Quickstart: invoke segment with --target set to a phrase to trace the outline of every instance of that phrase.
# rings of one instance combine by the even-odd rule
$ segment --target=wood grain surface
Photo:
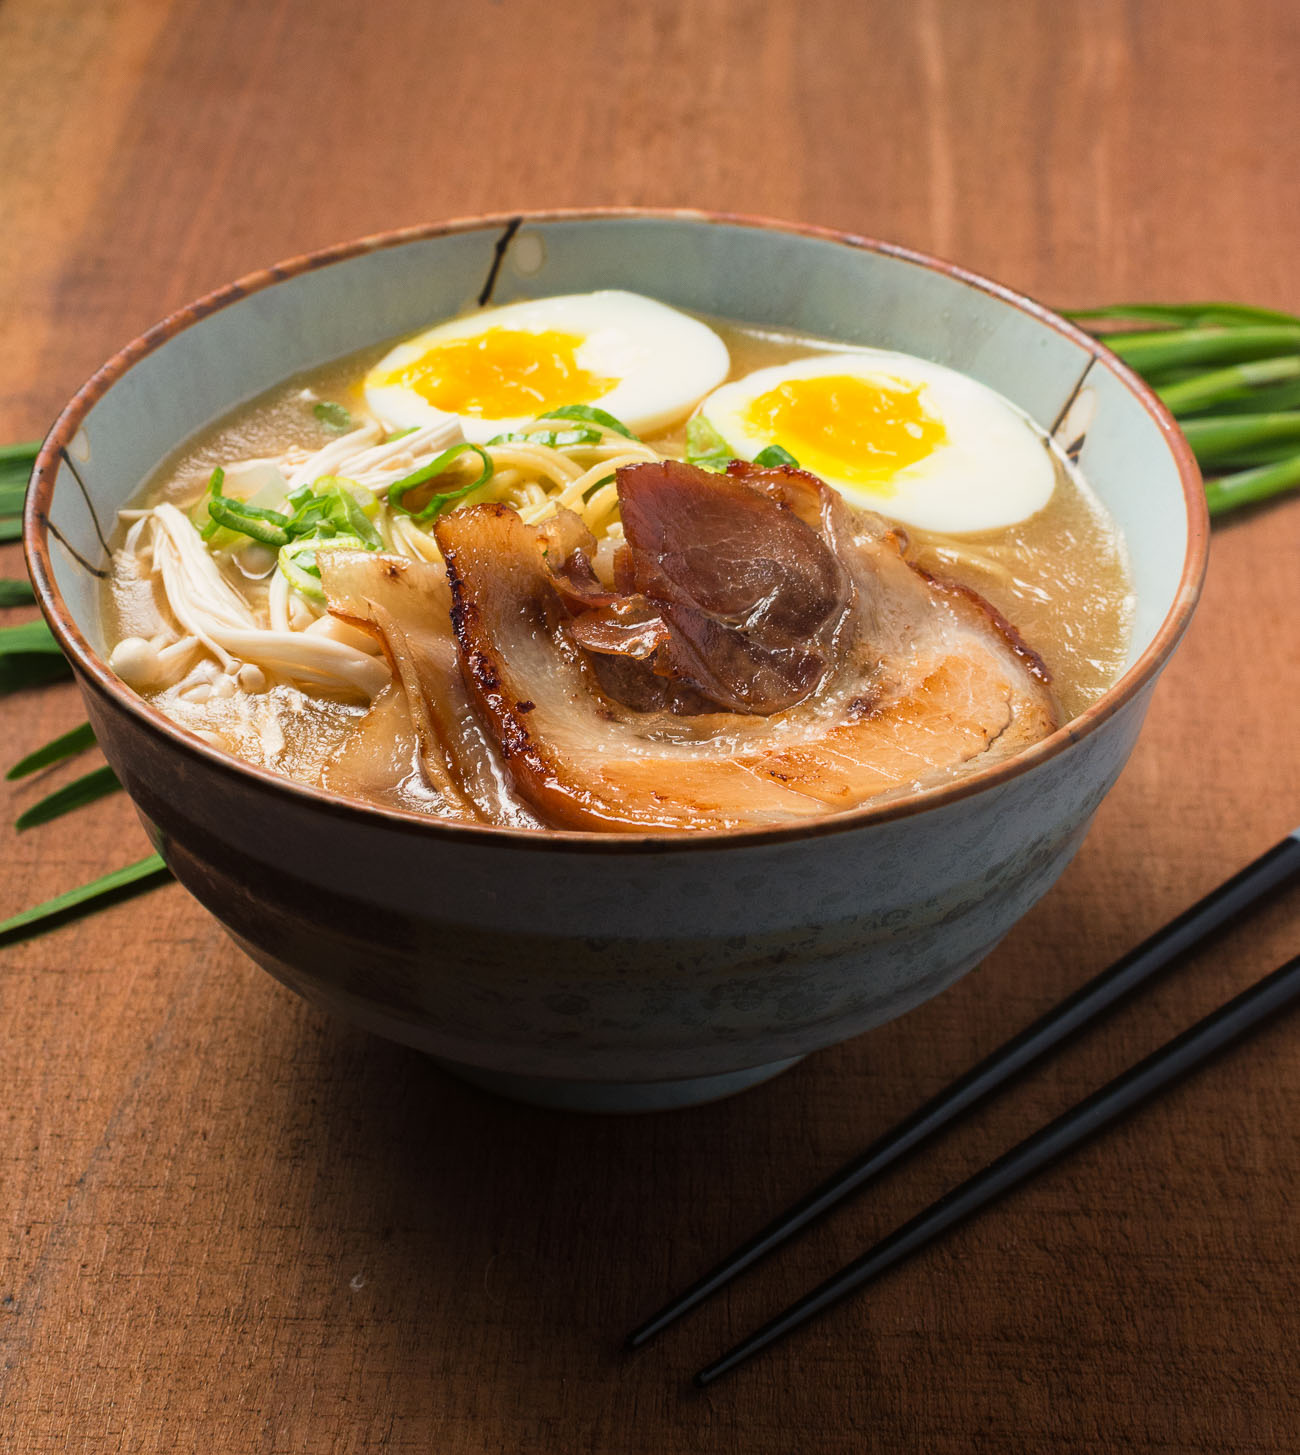
[[[728,1103],[671,1115],[608,1121],[523,1109],[458,1085],[420,1058],[322,1018],[254,968],[175,884],[0,954],[0,1450],[38,1452],[664,1452],[1293,1451],[1300,1445],[1299,1019],[1278,1026],[876,1287],[703,1396],[687,1386],[700,1362],[983,1161],[1294,951],[1300,894],[1287,893],[1018,1089],[637,1358],[620,1352],[622,1333],[701,1267],[930,1092],[1299,822],[1300,498],[1217,528],[1203,607],[1158,692],[1138,751],[1060,884],[975,974],[926,1007]],[[35,437],[103,357],[180,303],[258,265],[370,231],[481,211],[602,203],[702,205],[836,225],[937,252],[1056,304],[1220,296],[1300,309],[1300,12],[1293,0],[1229,3],[694,0],[367,4],[298,0],[3,0],[0,25],[0,439]],[[0,917],[147,851],[121,797],[3,842]],[[83,717],[72,687],[0,699],[5,763]],[[5,820],[77,769],[5,788]],[[3,547],[0,575],[19,571],[17,547]]]

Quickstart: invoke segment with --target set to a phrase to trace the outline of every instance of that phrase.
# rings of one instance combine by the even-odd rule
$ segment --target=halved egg
[[[459,419],[466,439],[481,444],[557,407],[574,404],[597,405],[640,434],[653,433],[678,421],[725,378],[731,364],[726,346],[708,326],[659,302],[629,292],[610,290],[558,296],[493,308],[437,326],[394,348],[367,375],[364,386],[369,409],[394,428],[419,427],[453,416]]]
[[[997,392],[954,370],[909,355],[875,350],[854,351],[806,358],[758,371],[718,389],[705,400],[700,411],[736,454],[750,460],[767,446],[780,445],[804,467],[838,489],[850,502],[905,524],[944,533],[969,533],[1001,528],[1029,517],[1047,504],[1057,475],[1044,440],[1027,418]]]

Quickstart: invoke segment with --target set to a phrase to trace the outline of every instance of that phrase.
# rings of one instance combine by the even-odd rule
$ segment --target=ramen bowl
[[[1149,390],[1098,343],[1040,306],[960,269],[890,246],[813,228],[691,212],[608,211],[475,219],[365,239],[250,276],[180,311],[112,358],[69,403],[42,449],[26,507],[26,550],[43,611],[73,665],[99,742],[171,870],[252,958],[311,1002],[373,1032],[422,1049],[459,1076],[522,1099],[561,1107],[621,1111],[692,1105],[762,1081],[812,1051],[857,1035],[914,1007],[975,966],[1061,874],[1132,749],[1158,675],[1189,623],[1206,561],[1207,522],[1196,466],[1180,434]],[[1127,670],[1080,716],[1012,760],[903,799],[784,827],[694,834],[542,832],[452,823],[347,799],[240,762],[174,725],[108,670],[100,612],[108,539],[116,513],[167,455],[208,423],[291,374],[457,313],[468,305],[604,288],[631,289],[688,310],[920,355],[958,369],[1008,397],[1072,454],[1126,537],[1136,604]]]

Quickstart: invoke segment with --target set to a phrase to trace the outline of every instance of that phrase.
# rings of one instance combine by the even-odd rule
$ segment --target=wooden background
[[[1207,595],[1187,641],[1162,682],[1137,754],[1066,877],[979,971],[934,1003],[734,1101],[679,1114],[609,1121],[524,1110],[449,1081],[419,1057],[322,1019],[245,961],[176,885],[0,954],[0,1447],[7,1452],[664,1452],[1287,1451],[1298,1441],[1300,1019],[1279,1026],[870,1292],[701,1397],[686,1380],[705,1358],[942,1189],[1296,949],[1294,891],[959,1132],[639,1358],[620,1353],[620,1335],[705,1263],[965,1066],[1300,821],[1296,713],[1300,498],[1216,530]],[[258,265],[367,232],[485,210],[606,203],[700,205],[827,223],[935,251],[1058,304],[1214,295],[1300,309],[1300,9],[1290,0],[1251,4],[929,0],[415,3],[3,0],[0,30],[0,439],[34,437],[105,355],[182,302]],[[0,917],[147,851],[128,804],[118,798],[21,837],[4,834]],[[71,686],[0,700],[5,762],[82,718]],[[4,792],[4,820],[80,766]]]

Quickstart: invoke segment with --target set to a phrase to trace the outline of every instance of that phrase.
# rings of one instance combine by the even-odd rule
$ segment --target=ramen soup
[[[1132,602],[1121,538],[1077,471],[1015,406],[970,378],[920,358],[688,316],[639,295],[610,291],[513,304],[445,322],[412,339],[301,374],[224,418],[169,459],[121,520],[105,607],[113,670],[165,715],[212,746],[295,780],[368,802],[467,823],[533,828],[676,832],[791,824],[921,791],[1001,761],[1053,732],[1111,685],[1125,661]]]

